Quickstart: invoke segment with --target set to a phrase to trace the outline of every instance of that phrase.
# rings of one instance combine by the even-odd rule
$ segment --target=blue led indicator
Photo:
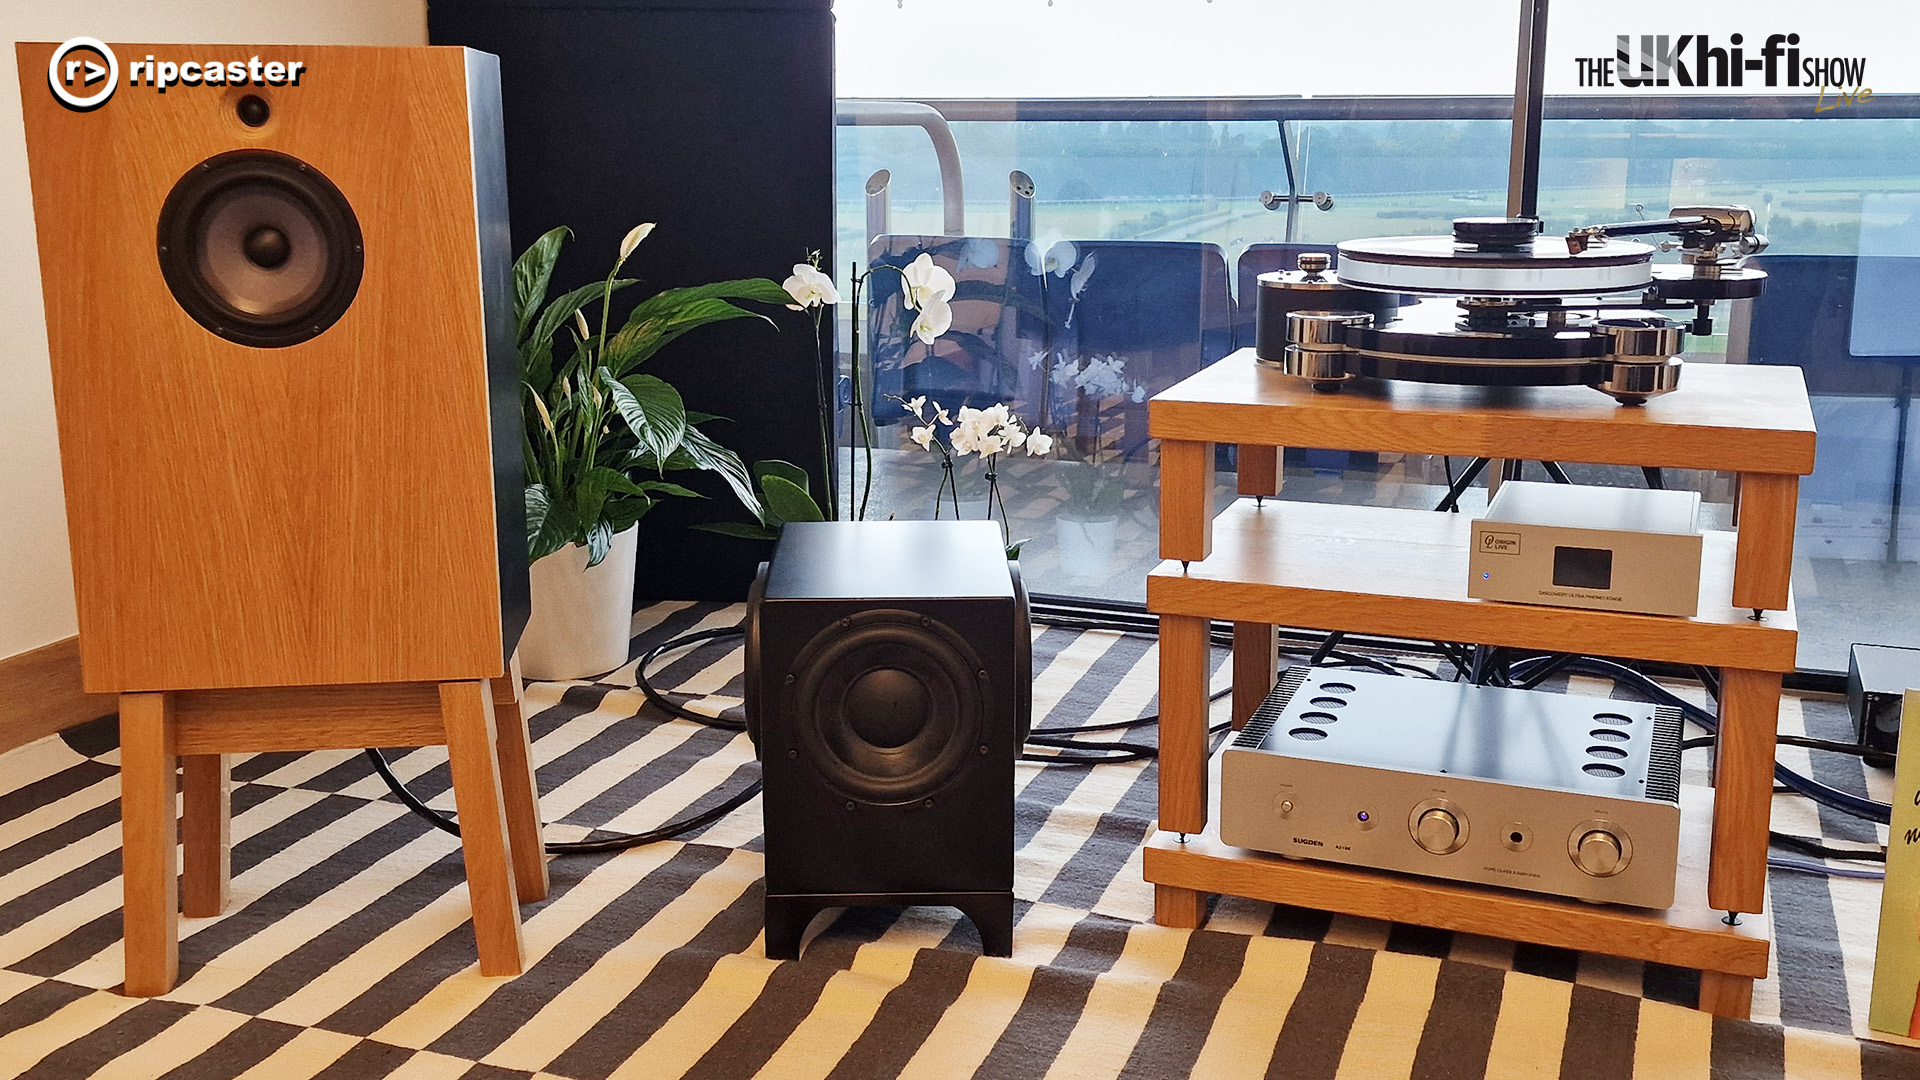
[[[1370,815],[1365,811],[1360,811],[1357,816],[1359,821],[1364,822],[1370,820]]]
[[[1484,570],[1482,575],[1483,579],[1490,579],[1490,572],[1484,572]]]

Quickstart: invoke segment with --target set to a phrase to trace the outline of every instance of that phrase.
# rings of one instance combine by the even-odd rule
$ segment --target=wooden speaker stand
[[[528,731],[521,705],[521,683],[516,660],[507,675],[489,680],[122,693],[120,697],[126,995],[153,996],[170,992],[178,977],[179,914],[203,918],[223,913],[229,896],[230,754],[392,746],[447,745],[473,913],[481,975],[510,977],[524,970],[518,904],[545,899],[548,885]],[[175,818],[176,768],[184,766],[182,809]],[[184,848],[184,874],[176,857],[176,844]]]

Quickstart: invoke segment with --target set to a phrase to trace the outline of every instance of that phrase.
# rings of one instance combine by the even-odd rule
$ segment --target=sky
[[[1512,94],[1520,0],[836,0],[839,95],[845,97],[1081,97]],[[1920,93],[1920,1],[1860,0],[1844,3],[1771,0],[1561,0],[1549,10],[1547,93],[1623,93],[1579,86],[1576,57],[1611,56],[1618,34],[1708,35],[1717,47],[1736,31],[1755,49],[1771,34],[1798,33],[1804,56],[1865,57],[1865,85],[1876,93]],[[1658,92],[1811,93],[1811,88],[1739,88]]]

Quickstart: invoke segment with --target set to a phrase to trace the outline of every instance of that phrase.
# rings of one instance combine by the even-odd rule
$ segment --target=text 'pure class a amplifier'
[[[1578,608],[1692,617],[1698,613],[1702,539],[1698,526],[1701,497],[1696,492],[1510,481],[1501,484],[1483,516],[1472,523],[1468,595],[1474,598]]]
[[[1322,668],[1293,667],[1222,753],[1220,838],[1229,845],[1286,855],[1649,908],[1670,908],[1674,899],[1679,833],[1680,712],[1668,706]]]

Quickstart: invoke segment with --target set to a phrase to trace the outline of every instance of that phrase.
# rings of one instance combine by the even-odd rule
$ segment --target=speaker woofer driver
[[[278,348],[299,344],[325,331],[352,305],[363,271],[362,233],[349,202],[326,177],[299,159],[270,150],[240,150],[218,155],[195,166],[173,186],[160,212],[157,241],[160,268],[173,297],[197,323],[228,340],[257,347]]]
[[[817,634],[795,661],[786,714],[792,718],[795,741],[816,772],[841,793],[863,802],[892,805],[916,803],[945,787],[977,759],[984,729],[987,689],[977,674],[981,669],[978,657],[962,638],[941,623],[909,611],[879,610],[860,613]]]

